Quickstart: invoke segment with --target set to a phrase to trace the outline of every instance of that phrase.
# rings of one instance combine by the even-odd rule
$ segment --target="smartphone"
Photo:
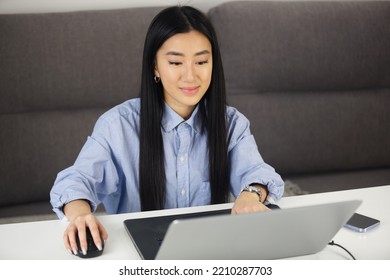
[[[366,216],[358,213],[354,213],[352,216],[344,226],[348,228],[358,232],[366,232],[371,229],[379,225],[380,221],[371,217]]]

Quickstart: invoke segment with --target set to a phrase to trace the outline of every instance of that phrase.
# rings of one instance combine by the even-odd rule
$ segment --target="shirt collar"
[[[201,117],[199,113],[199,105],[196,106],[189,119],[187,120],[184,119],[173,110],[170,106],[165,103],[164,104],[163,114],[162,121],[162,126],[165,132],[169,132],[175,128],[182,123],[185,122],[195,130],[195,132],[200,133],[201,129]]]

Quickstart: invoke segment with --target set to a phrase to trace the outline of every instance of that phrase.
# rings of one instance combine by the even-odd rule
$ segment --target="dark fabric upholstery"
[[[229,103],[243,112],[251,120],[251,127],[264,158],[286,178],[299,178],[302,183],[306,175],[325,177],[338,172],[350,172],[390,167],[390,41],[390,2],[370,1],[361,2],[335,1],[328,2],[308,1],[301,2],[291,1],[228,2],[213,9],[208,13],[218,33],[224,66]],[[379,172],[377,176],[367,177],[363,186],[373,186],[385,182],[390,183],[389,176],[386,172]],[[338,176],[337,186],[324,187],[331,182],[321,184],[322,190],[336,189],[352,185],[352,176]],[[319,185],[304,184],[308,191],[321,191]]]
[[[231,95],[239,94],[243,91],[256,92],[275,92],[286,91],[290,92],[346,90],[390,88],[390,30],[389,26],[390,10],[390,2],[363,1],[335,1],[330,2],[307,1],[298,2],[294,1],[246,1],[226,3],[212,9],[209,14],[219,36],[228,88]]]
[[[310,174],[303,174],[296,176],[289,176],[288,180],[290,180],[305,190],[310,190],[311,193],[319,193],[325,190],[329,192],[332,191],[340,191],[348,189],[352,189],[368,187],[389,185],[390,179],[390,168],[385,168],[381,169],[377,168],[378,169],[364,169],[351,171],[333,172]]]
[[[138,96],[139,90],[142,50],[145,34],[152,19],[162,7],[151,7],[106,11],[95,11],[43,14],[0,15],[0,211],[0,218],[15,215],[42,214],[43,209],[51,209],[49,201],[49,192],[58,172],[72,164],[91,131],[98,117],[109,108],[130,98]]]
[[[251,127],[264,159],[276,168],[283,176],[310,192],[316,192],[390,184],[390,9],[390,2],[372,1],[349,2],[345,1],[314,2],[277,1],[228,2],[210,10],[209,16],[217,31],[224,65],[229,103],[244,113],[251,120]],[[72,164],[91,131],[98,116],[111,107],[127,99],[138,95],[143,41],[150,21],[162,7],[150,7],[118,10],[38,14],[0,15],[0,217],[6,218],[14,215],[43,214],[50,210],[49,191],[59,171]]]
[[[146,32],[151,20],[161,8],[135,8],[131,9],[108,11],[78,12],[71,13],[18,15],[0,15],[0,51],[1,55],[0,66],[0,109],[0,113],[46,110],[109,107],[117,104],[128,98],[138,96],[142,53],[143,44]]]
[[[43,199],[49,200],[49,192],[58,172],[73,163],[87,137],[91,132],[94,124],[99,116],[105,110],[97,109],[87,109],[89,110],[53,111],[35,112],[0,115],[0,125],[1,129],[0,140],[0,153],[2,157],[0,173],[0,205],[39,201]]]
[[[251,129],[256,139],[264,158],[279,170],[284,175],[319,172],[388,167],[390,166],[390,106],[390,90],[379,90],[363,91],[321,92],[285,92],[253,94],[245,94],[229,96],[229,101],[247,116],[251,121]]]

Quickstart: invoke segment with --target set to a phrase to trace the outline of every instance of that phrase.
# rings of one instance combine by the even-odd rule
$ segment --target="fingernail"
[[[82,251],[83,255],[86,255],[87,253],[86,249],[83,247],[82,246]]]
[[[73,249],[73,253],[74,255],[78,255],[78,253],[76,249]]]
[[[99,243],[97,245],[98,250],[101,251],[102,251],[102,245],[103,244]]]
[[[73,254],[71,249],[69,248],[67,248],[68,252],[71,254]]]

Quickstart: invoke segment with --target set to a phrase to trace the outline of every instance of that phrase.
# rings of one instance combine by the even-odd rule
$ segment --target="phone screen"
[[[346,227],[359,232],[365,232],[379,225],[380,221],[376,219],[357,213],[354,213],[353,215],[348,221],[345,225],[345,227]]]

